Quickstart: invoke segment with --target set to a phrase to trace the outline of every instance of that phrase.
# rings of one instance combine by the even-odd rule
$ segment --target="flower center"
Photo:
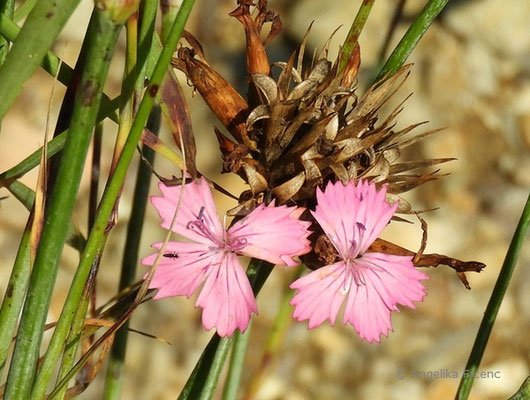
[[[342,287],[340,290],[340,294],[345,295],[350,291],[352,284],[354,284],[358,286],[362,286],[366,284],[366,281],[363,272],[363,267],[348,259],[349,260],[345,260],[346,266],[346,275],[344,279]]]
[[[352,239],[350,246],[346,255],[344,258],[344,262],[349,260],[352,261],[361,256],[360,252],[360,248],[362,241],[366,228],[363,223],[357,222],[353,228],[356,229],[356,233],[354,236],[359,240]]]
[[[187,228],[215,244],[216,245],[209,248],[212,250],[217,250],[237,252],[243,249],[247,244],[247,238],[230,238],[226,231],[224,231],[223,237],[219,237],[215,232],[213,221],[210,220],[205,212],[205,207],[201,207],[200,211],[195,220],[189,221],[187,225]]]

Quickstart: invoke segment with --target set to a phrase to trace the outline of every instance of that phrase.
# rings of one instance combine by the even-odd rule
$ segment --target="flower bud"
[[[96,8],[100,11],[115,24],[124,24],[130,16],[138,10],[140,0],[96,0]]]

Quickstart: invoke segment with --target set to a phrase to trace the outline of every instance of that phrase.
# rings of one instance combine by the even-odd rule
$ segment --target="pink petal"
[[[339,310],[346,298],[343,320],[344,324],[350,323],[363,340],[370,342],[379,342],[381,334],[387,336],[392,329],[391,318],[391,311],[399,311],[396,305],[399,304],[414,308],[413,301],[422,301],[426,291],[420,281],[429,278],[413,266],[411,257],[406,257],[376,253],[368,253],[352,262],[346,263],[342,261],[316,270],[292,283],[290,287],[299,291],[290,302],[295,308],[293,317],[299,321],[308,320],[308,329],[316,328],[328,319],[333,326]]]
[[[246,330],[252,313],[258,313],[254,295],[247,277],[236,255],[230,252],[218,253],[216,264],[212,266],[205,283],[197,300],[196,306],[203,308],[202,320],[203,326],[207,331],[215,327],[220,337],[231,336],[237,327],[242,333]]]
[[[201,243],[209,244],[216,243],[222,239],[224,234],[224,229],[220,222],[208,183],[202,176],[199,183],[193,182],[186,184],[179,208],[177,218],[173,226],[173,231],[191,240]],[[151,200],[158,213],[162,220],[161,226],[169,230],[176,209],[182,187],[181,185],[171,186],[167,186],[163,183],[159,183],[159,187],[162,192],[162,197],[152,196]],[[191,229],[189,223],[197,221],[200,215],[204,224],[212,234],[214,239]]]
[[[422,301],[425,294],[425,289],[420,281],[428,278],[428,276],[419,271],[414,267],[411,257],[407,257],[377,253],[367,253],[355,260],[352,268],[356,268],[364,280],[362,284],[352,283],[346,304],[343,321],[352,324],[362,339],[371,342],[379,342],[381,334],[388,336],[388,330],[392,330],[390,311],[399,311],[395,305],[399,304],[414,308],[413,301]]]
[[[317,192],[317,209],[312,213],[343,259],[355,257],[359,254],[363,254],[387,225],[394,213],[398,205],[390,205],[385,201],[386,187],[377,192],[375,184],[360,180],[357,184],[352,180],[345,185],[340,182],[328,184],[323,193],[318,187]]]
[[[198,243],[178,242],[169,242],[166,248],[165,254],[175,254],[176,257],[161,256],[158,266],[148,288],[159,290],[153,298],[156,299],[172,296],[178,296],[183,295],[189,298],[205,279],[209,272],[209,268],[215,259],[216,253],[209,249],[208,245]],[[156,253],[144,258],[141,262],[143,265],[152,266],[158,254]],[[160,249],[162,243],[154,243],[153,248]]]
[[[274,201],[268,207],[262,204],[252,211],[249,215],[237,222],[228,230],[229,240],[236,240],[247,244],[238,253],[264,260],[279,265],[295,266],[299,263],[292,258],[307,253],[311,250],[310,243],[307,238],[310,233],[307,229],[311,223],[297,219],[303,212],[304,208],[282,206],[274,208]]]
[[[340,307],[344,301],[346,293],[342,290],[343,288],[347,273],[347,267],[345,263],[341,261],[334,264],[320,268],[297,280],[290,285],[290,288],[299,290],[298,292],[292,299],[290,304],[296,307],[292,317],[299,321],[308,320],[308,328],[311,329],[321,325],[324,321],[329,320],[332,326],[334,324]]]

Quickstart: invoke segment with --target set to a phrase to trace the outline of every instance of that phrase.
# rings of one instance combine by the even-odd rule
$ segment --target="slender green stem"
[[[225,400],[229,400],[236,399],[240,382],[246,353],[250,336],[251,326],[250,322],[244,334],[237,330],[234,335],[234,344],[232,350],[227,377],[223,390],[222,399]]]
[[[66,86],[68,86],[72,78],[74,71],[69,65],[62,61],[53,52],[48,51],[40,64],[43,69],[60,82]],[[15,23],[0,13],[0,34],[4,36],[8,41],[14,42],[17,38],[21,28]],[[108,117],[117,122],[117,117],[114,111],[116,110],[121,102],[121,98],[117,98],[111,101],[105,94],[101,106],[101,119]]]
[[[33,213],[31,213],[22,236],[12,271],[0,310],[0,325],[3,329],[0,329],[0,375],[6,362],[9,348],[13,338],[20,313],[22,307],[31,270],[30,261],[30,241]]]
[[[134,282],[138,260],[138,253],[145,214],[151,178],[151,172],[148,165],[144,163],[139,164],[136,183],[134,191],[131,215],[127,229],[126,241],[123,254],[121,274],[119,285],[119,291],[129,286]],[[117,332],[111,349],[110,356],[107,368],[104,397],[107,400],[119,398],[123,376],[123,370],[125,359],[128,334],[128,321]],[[159,108],[154,108],[148,126],[155,134],[159,131],[160,116],[160,112]],[[154,161],[155,152],[143,145],[143,153],[146,160],[151,163]]]
[[[456,399],[460,400],[464,400],[468,398],[474,379],[489,339],[494,323],[514,270],[521,249],[525,239],[530,221],[530,194],[527,200],[508,250],[500,272],[493,290],[485,312],[465,369],[464,373],[457,392]]]
[[[82,299],[73,319],[60,366],[57,378],[57,382],[61,381],[68,373],[74,364],[75,358],[83,329],[86,315],[95,286],[96,278],[102,254],[99,254],[92,268],[88,279],[83,291]],[[65,385],[57,392],[57,398],[61,400],[64,399],[67,391],[67,385]]]
[[[8,185],[7,188],[14,197],[29,211],[31,211],[34,205],[35,197],[35,191],[34,191],[21,182],[17,181],[14,181]]]
[[[14,13],[13,20],[18,23],[19,22],[23,19],[27,17],[28,13],[29,14],[36,4],[38,0],[25,0],[15,11]]]
[[[55,187],[53,191],[40,243],[36,256],[25,306],[23,312],[18,336],[6,386],[5,400],[16,399],[27,399],[31,388],[47,313],[56,277],[60,257],[67,234],[92,131],[95,124],[110,60],[109,54],[111,54],[119,33],[119,28],[104,18],[97,18],[98,28],[91,40],[88,60],[80,85],[80,90],[76,98],[70,127]],[[42,374],[35,392],[43,396],[47,385],[42,377],[51,372],[47,369]]]
[[[154,38],[158,35],[155,31],[155,25],[158,5],[156,0],[144,0],[142,3],[140,15],[140,27],[138,37],[137,60],[137,76],[135,90],[135,112],[137,109],[139,100],[144,88],[144,76],[151,78],[152,70],[148,71],[148,64],[151,57],[155,58],[155,63],[159,56],[159,51],[154,55],[153,46]]]
[[[100,121],[96,126],[94,133],[93,142],[90,176],[90,182],[88,212],[88,229],[90,230],[94,224],[97,207],[99,199],[99,184],[101,172],[101,153],[102,147],[103,125]]]
[[[75,274],[59,320],[55,328],[43,365],[39,374],[43,378],[34,386],[41,394],[45,389],[54,365],[59,356],[74,315],[81,301],[83,289],[94,261],[105,240],[105,230],[121,188],[141,134],[149,116],[158,87],[170,62],[173,52],[181,35],[195,0],[185,0],[170,33],[167,45],[163,49],[132,126],[131,131],[124,146],[114,172],[110,178],[100,203],[93,228],[90,233],[78,267]],[[89,57],[91,61],[95,57]]]
[[[443,9],[449,0],[430,0],[416,18],[390,56],[374,81],[375,83],[386,76],[391,76],[404,65],[405,62],[423,35],[430,26],[434,20]]]
[[[161,39],[162,43],[165,43],[168,34],[173,22],[182,3],[182,0],[161,0],[161,5],[162,23],[160,39]]]
[[[45,53],[44,57],[40,63],[41,67],[47,71],[52,76],[57,76],[57,80],[67,86],[73,74],[73,70],[67,63],[61,63],[60,59],[53,52],[49,51]],[[0,15],[0,32],[4,38],[13,43],[18,38],[21,28],[13,21],[4,15]]]
[[[192,400],[199,399],[203,400],[210,399],[214,394],[223,365],[233,340],[232,338],[221,338],[215,333],[200,357],[177,400]],[[256,297],[273,269],[273,265],[265,261],[256,259],[252,259],[249,264],[247,271],[247,275],[254,293]]]
[[[0,182],[14,180],[22,176],[34,168],[39,165],[42,152],[42,147],[41,147],[16,165],[4,172],[0,174]],[[66,139],[66,132],[65,132],[48,142],[47,153],[48,158],[56,154],[63,149]]]
[[[530,376],[525,379],[525,380],[517,392],[512,396],[507,400],[526,400],[530,399]]]
[[[53,43],[74,10],[77,6],[80,0],[40,0],[34,7],[0,69],[0,105],[0,120],[3,118],[21,91],[23,85],[32,75]]]
[[[372,7],[375,0],[363,0],[361,5],[349,31],[346,38],[341,51],[339,67],[339,72],[343,70],[348,63],[349,59],[353,52],[357,44],[359,36],[363,29]]]
[[[13,19],[13,15],[15,6],[15,0],[0,0],[0,14],[4,16],[9,19]],[[7,53],[9,49],[9,42],[5,37],[0,36],[0,65],[2,65],[5,60]]]
[[[110,173],[112,174],[116,163],[129,133],[133,119],[134,89],[136,86],[137,48],[138,24],[138,13],[134,13],[128,20],[126,24],[126,53],[124,77],[122,81],[122,88],[121,92],[124,99],[124,103],[120,109],[119,124],[118,128]]]
[[[290,316],[291,312],[290,300],[294,297],[294,293],[287,284],[283,291],[281,302],[267,340],[261,360],[257,370],[253,373],[244,398],[254,398],[259,389],[268,367],[273,363],[275,357],[280,349],[281,344],[289,326],[289,324],[292,320]],[[288,282],[292,282],[301,276],[305,269],[301,264]]]
[[[14,181],[6,187],[24,206],[28,211],[32,211],[35,199],[35,191],[34,191],[22,183],[18,181]],[[71,222],[68,229],[67,236],[67,244],[68,244],[77,250],[81,252],[83,250],[86,240],[85,238],[73,223]]]
[[[99,122],[96,126],[94,132],[92,151],[92,156],[90,174],[90,183],[87,222],[89,232],[94,225],[95,217],[99,200],[99,185],[101,173],[101,158],[103,129],[103,123]],[[96,313],[95,314],[97,299],[96,285],[94,285],[90,296],[90,313],[91,317],[95,317]]]
[[[374,78],[378,72],[384,64],[386,56],[388,52],[389,47],[394,34],[402,18],[404,8],[407,0],[399,0],[395,6],[393,14],[390,22],[388,25],[386,34],[378,54],[376,65],[373,69]]]

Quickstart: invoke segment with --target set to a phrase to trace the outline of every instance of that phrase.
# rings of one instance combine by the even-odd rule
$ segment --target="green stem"
[[[0,0],[0,14],[11,20],[13,19],[14,10],[15,4],[15,0]],[[5,60],[7,53],[9,49],[9,42],[5,37],[0,36],[0,65],[2,65]]]
[[[93,228],[90,233],[84,251],[82,255],[60,317],[55,328],[40,374],[44,377],[40,380],[38,390],[42,393],[45,389],[55,363],[59,356],[74,315],[79,306],[82,296],[82,292],[95,259],[105,240],[105,230],[120,191],[141,134],[149,116],[154,100],[157,91],[164,74],[170,63],[173,52],[181,35],[195,0],[185,0],[172,28],[167,44],[162,51],[145,94],[139,108],[115,169],[114,173],[110,178],[100,203]],[[88,57],[89,60],[94,60],[94,57]]]
[[[512,396],[507,400],[526,400],[530,399],[530,376],[525,379],[525,380],[517,392]]]
[[[74,71],[69,65],[61,61],[53,52],[48,51],[40,64],[43,69],[60,82],[66,86],[68,86],[72,78]],[[0,13],[0,34],[4,36],[9,42],[14,42],[17,38],[21,29],[18,25]],[[108,117],[117,122],[117,117],[114,112],[121,102],[121,99],[117,98],[111,101],[105,94],[101,106],[101,119]]]
[[[268,367],[272,364],[275,357],[280,349],[281,344],[291,321],[291,309],[290,302],[295,293],[287,285],[284,289],[279,309],[276,314],[276,317],[271,328],[260,363],[257,369],[253,374],[251,378],[244,399],[254,399],[256,394],[259,389]],[[301,276],[305,269],[301,264],[288,282],[293,282]]]
[[[137,175],[136,184],[134,191],[131,215],[127,229],[126,241],[124,249],[120,281],[118,290],[120,291],[134,283],[136,272],[136,268],[138,261],[138,253],[145,214],[151,178],[151,172],[148,165],[142,162],[139,166]],[[127,343],[129,322],[126,322],[116,333],[115,338],[110,353],[106,376],[104,399],[108,400],[119,398],[123,376],[123,370],[125,359]],[[149,127],[155,134],[159,131],[160,115],[160,109],[154,108],[150,120]],[[155,152],[143,145],[143,153],[146,160],[151,163],[154,161]]]
[[[192,400],[199,399],[204,400],[211,399],[216,388],[221,370],[229,350],[232,343],[232,338],[220,338],[216,333],[212,338],[202,354],[177,400]],[[256,259],[252,259],[249,264],[247,271],[247,275],[254,293],[256,297],[275,266],[265,261]]]
[[[449,0],[430,0],[422,10],[407,31],[401,40],[393,51],[374,81],[375,82],[392,75],[403,66],[405,62],[423,35],[430,26],[434,20],[443,9]]]
[[[73,319],[67,341],[66,342],[65,349],[59,370],[57,379],[57,383],[66,376],[74,364],[75,358],[83,329],[86,315],[95,286],[96,278],[102,254],[102,249],[101,253],[97,256],[96,261],[91,269],[89,277],[83,291],[82,299]],[[58,399],[64,399],[67,391],[67,385],[64,385],[57,394]]]
[[[110,60],[109,54],[111,54],[119,33],[119,28],[103,17],[96,19],[97,28],[94,32],[89,50],[88,62],[80,84],[80,90],[76,98],[71,123],[58,173],[57,180],[52,196],[41,239],[36,256],[25,306],[22,315],[22,319],[6,386],[5,400],[16,399],[27,399],[32,385],[47,313],[56,277],[60,257],[66,237],[90,140],[91,133],[95,124]],[[51,374],[50,369],[41,370],[35,393],[43,397],[47,384],[45,376]]]
[[[517,226],[495,285],[491,295],[465,369],[465,373],[462,378],[457,392],[456,399],[460,400],[464,400],[468,398],[474,379],[476,373],[488,342],[495,320],[508,287],[511,278],[521,249],[525,239],[530,221],[530,195],[529,195]]]
[[[251,322],[244,333],[236,331],[234,335],[234,344],[232,350],[227,377],[223,390],[222,399],[225,400],[229,400],[236,399],[240,382],[245,357],[251,330],[251,324]]]
[[[394,34],[397,27],[402,18],[404,8],[407,0],[398,0],[398,2],[395,6],[393,14],[390,22],[388,26],[386,34],[378,54],[377,61],[373,73],[374,78],[376,73],[377,73],[384,64],[387,53]]]
[[[21,182],[17,181],[13,181],[13,182],[6,186],[10,192],[28,211],[32,211],[34,205],[35,197],[35,191],[31,189]]]
[[[35,199],[35,191],[34,191],[22,183],[18,181],[14,181],[6,187],[21,203],[28,211],[32,211]],[[68,244],[80,252],[83,250],[86,240],[79,230],[77,228],[74,223],[71,222],[68,229],[67,236],[67,244]]]
[[[160,39],[165,44],[169,31],[180,7],[182,3],[182,0],[161,0],[161,5],[162,23]]]
[[[32,10],[6,58],[4,63],[0,69],[0,111],[0,121],[4,117],[8,110],[19,95],[23,85],[33,74],[78,4],[80,0],[40,0]]]
[[[342,48],[341,51],[339,67],[338,72],[342,71],[348,63],[349,59],[355,48],[357,44],[359,36],[362,31],[366,21],[368,17],[372,7],[375,0],[363,0],[363,1],[348,33]]]
[[[17,323],[24,300],[25,294],[31,271],[30,260],[30,244],[31,228],[33,217],[33,213],[31,213],[22,236],[12,271],[0,310],[0,325],[3,329],[0,329],[0,375],[7,360],[8,351],[15,333]]]
[[[25,0],[15,11],[12,19],[16,22],[18,23],[19,22],[23,19],[27,17],[27,16],[32,10],[36,4],[38,0]]]
[[[100,121],[96,126],[94,133],[93,142],[90,176],[90,183],[88,207],[88,230],[92,229],[93,223],[94,225],[95,216],[99,199],[99,186],[101,166],[102,137],[103,135],[103,125]]]

